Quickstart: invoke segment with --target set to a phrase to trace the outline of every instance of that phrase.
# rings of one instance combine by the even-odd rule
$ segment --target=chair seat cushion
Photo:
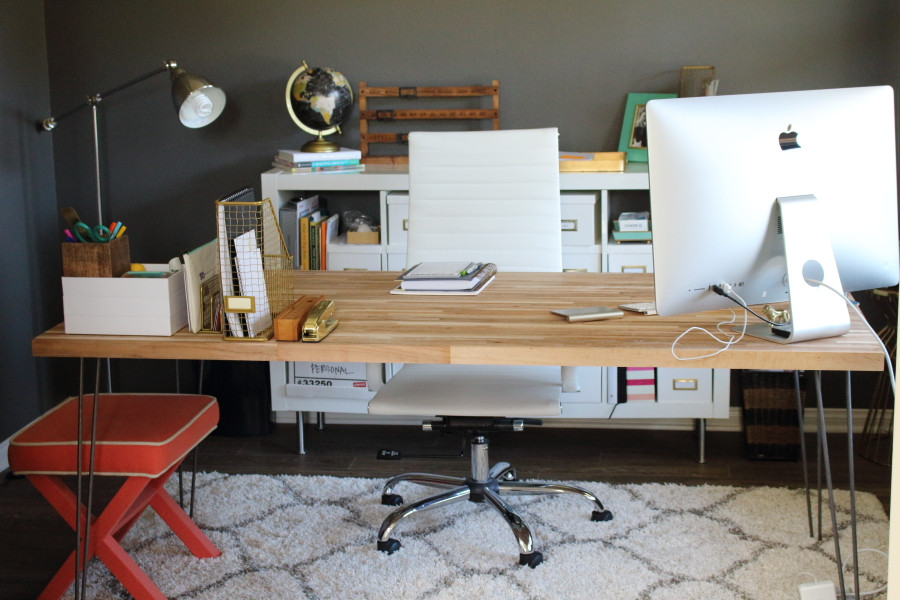
[[[502,417],[532,417],[555,416],[560,414],[559,396],[561,391],[560,367],[461,365],[431,365],[407,364],[384,385],[368,403],[368,412],[372,414],[391,415]]]
[[[216,398],[204,395],[170,394],[101,394],[98,399],[95,463],[95,474],[157,477],[179,461],[217,426],[219,414]],[[64,401],[15,434],[9,442],[9,463],[13,472],[20,474],[73,475],[77,469],[77,396]],[[82,469],[86,472],[89,465],[92,395],[86,395],[83,402]]]

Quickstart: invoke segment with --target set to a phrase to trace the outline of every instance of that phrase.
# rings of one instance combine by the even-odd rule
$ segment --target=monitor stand
[[[787,325],[776,327],[766,324],[754,324],[747,327],[748,335],[784,344],[843,335],[850,330],[849,314],[845,301],[832,291],[820,285],[807,283],[807,279],[824,282],[842,293],[841,284],[826,224],[823,218],[823,208],[813,194],[776,198],[787,272],[786,281],[788,287],[791,319]]]

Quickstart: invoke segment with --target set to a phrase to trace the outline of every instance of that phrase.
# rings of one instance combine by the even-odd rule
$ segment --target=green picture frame
[[[619,151],[626,153],[628,162],[648,162],[648,157],[646,143],[646,130],[645,107],[646,103],[654,99],[676,98],[678,94],[670,93],[628,93],[619,144]]]

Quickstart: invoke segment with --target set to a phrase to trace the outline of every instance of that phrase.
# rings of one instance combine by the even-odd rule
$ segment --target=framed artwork
[[[675,98],[678,94],[666,93],[628,93],[618,151],[626,153],[628,162],[647,162],[646,103],[652,99]]]

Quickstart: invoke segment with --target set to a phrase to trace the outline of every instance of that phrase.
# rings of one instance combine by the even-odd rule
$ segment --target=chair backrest
[[[467,132],[414,132],[409,135],[409,165],[410,189],[407,252],[407,267],[425,261],[481,261],[497,263],[499,271],[562,271],[561,248],[558,131],[554,128],[521,130],[498,130]]]

